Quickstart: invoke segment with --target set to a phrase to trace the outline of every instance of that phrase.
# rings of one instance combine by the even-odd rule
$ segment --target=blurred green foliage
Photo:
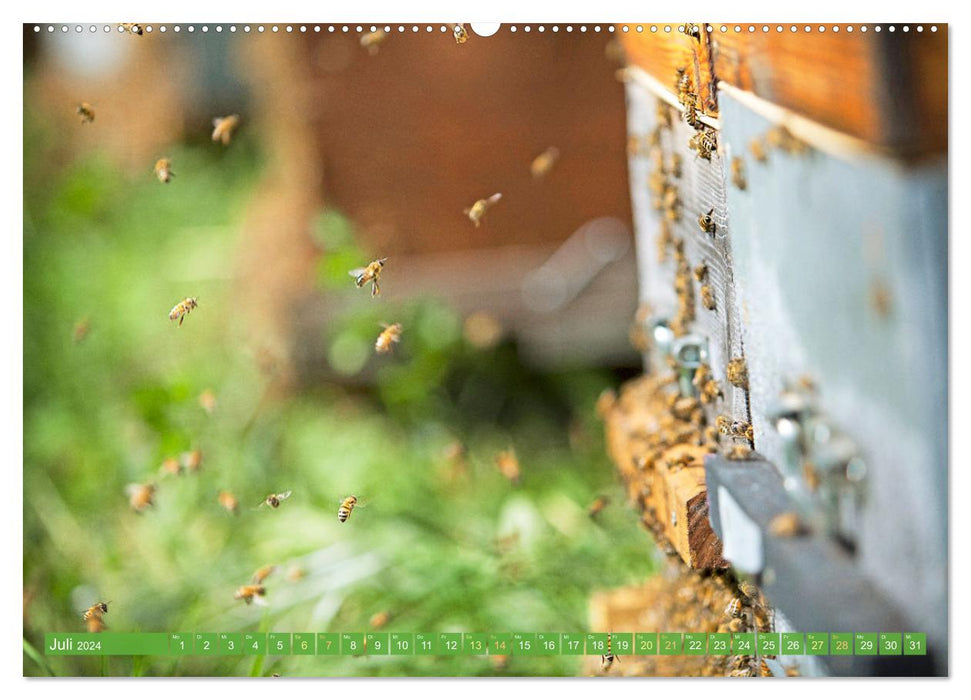
[[[329,379],[306,383],[284,398],[267,391],[272,379],[261,372],[258,351],[244,343],[231,262],[240,242],[239,224],[258,181],[262,159],[245,132],[228,148],[187,146],[170,150],[176,178],[164,186],[150,172],[128,173],[99,154],[72,155],[43,116],[28,111],[25,115],[24,342],[24,640],[40,649],[44,632],[82,630],[81,610],[100,600],[111,600],[108,629],[119,631],[367,631],[373,614],[387,610],[393,631],[583,631],[591,591],[641,581],[653,572],[652,548],[624,499],[607,459],[593,405],[600,390],[617,382],[610,373],[584,367],[541,374],[522,366],[509,339],[488,349],[472,347],[463,337],[462,320],[441,300],[411,300],[394,306],[372,304],[365,290],[356,290],[346,271],[370,260],[356,242],[352,224],[332,210],[311,231],[321,249],[319,284],[322,295],[357,295],[319,340]],[[488,675],[496,672],[482,657],[292,657],[109,658],[48,658],[57,675],[247,675]],[[513,659],[505,674],[577,674],[579,657]],[[266,563],[279,568],[266,582],[268,607],[249,606],[233,599],[233,591]],[[161,477],[161,460],[196,447],[204,454],[200,472]],[[375,357],[372,346],[382,323],[396,320],[406,328],[401,342],[390,356]],[[493,466],[496,452],[514,446],[523,467],[522,484],[513,486]],[[127,484],[157,482],[156,504],[139,515],[128,506]],[[199,306],[179,329],[165,315],[183,296],[198,296]],[[339,500],[356,493],[364,505],[343,525],[335,518]],[[597,520],[587,518],[586,505],[603,492],[615,501]],[[225,488],[238,495],[241,511],[234,516],[217,505],[217,493]],[[294,491],[278,510],[256,507],[268,493]],[[25,674],[47,674],[30,651],[26,651]],[[208,388],[219,402],[211,415],[198,402]],[[464,462],[445,455],[456,440],[468,449]],[[91,328],[82,342],[74,341],[75,325],[85,318]]]

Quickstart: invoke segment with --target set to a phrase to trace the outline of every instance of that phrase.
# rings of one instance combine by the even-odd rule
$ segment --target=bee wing
[[[365,267],[361,267],[352,269],[348,273],[349,275],[356,278],[359,277],[365,273],[366,269]]]
[[[490,205],[495,203],[497,202],[501,199],[502,195],[501,193],[495,193],[487,199],[487,201]]]
[[[293,491],[289,490],[288,491],[281,493],[277,494],[278,501],[279,500],[285,500],[291,496],[292,492]]]
[[[258,606],[263,607],[267,607],[268,605],[265,596],[254,594],[252,598],[252,603]]]

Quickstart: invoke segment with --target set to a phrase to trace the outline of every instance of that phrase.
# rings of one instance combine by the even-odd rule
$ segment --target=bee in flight
[[[463,44],[468,40],[469,36],[464,24],[455,24],[453,27],[453,35],[455,40],[457,44]]]
[[[369,282],[372,284],[371,295],[373,297],[380,295],[379,279],[384,266],[388,258],[386,257],[371,262],[365,268],[359,268],[349,271],[349,275],[355,278],[356,286],[360,288]]]
[[[74,325],[73,340],[76,343],[80,343],[85,340],[91,329],[89,317],[84,317]]]
[[[126,488],[126,492],[129,498],[129,502],[132,509],[139,513],[143,512],[147,508],[154,505],[154,499],[156,488],[155,483],[149,483],[145,484],[129,484]]]
[[[354,508],[358,503],[358,498],[352,495],[346,498],[342,501],[338,510],[338,520],[342,523],[346,522],[350,516]]]
[[[274,509],[278,508],[282,502],[291,496],[292,492],[293,491],[289,490],[282,493],[273,494],[275,493],[270,493],[258,507],[268,506]]]
[[[218,503],[226,510],[234,515],[238,513],[239,505],[238,501],[232,493],[228,491],[220,491],[218,495]]]
[[[80,118],[81,124],[94,122],[95,114],[93,107],[88,102],[82,102],[77,106],[76,112]]]
[[[123,30],[129,33],[140,36],[143,35],[144,31],[141,25],[137,23],[121,23],[120,25]]]
[[[598,496],[593,502],[589,508],[588,513],[589,517],[594,518],[602,512],[609,503],[609,498],[605,496]]]
[[[187,471],[196,472],[201,468],[202,460],[202,452],[198,448],[193,450],[182,453],[180,457],[181,466]]]
[[[193,309],[197,307],[197,302],[196,298],[185,298],[172,308],[169,314],[169,320],[179,320],[179,326],[181,326],[184,320],[184,317]]]
[[[514,451],[510,448],[499,453],[496,458],[496,465],[501,474],[507,479],[514,484],[518,484],[521,477],[520,465]]]
[[[94,633],[103,631],[106,626],[103,621],[103,617],[108,611],[108,602],[99,602],[84,611],[83,615],[83,619],[86,623],[88,632]]]
[[[611,633],[608,633],[607,640],[607,646],[606,653],[602,657],[602,668],[605,672],[609,670],[615,661],[619,661],[619,656],[614,655],[612,651],[612,638]]]
[[[235,114],[224,117],[217,117],[213,119],[213,131],[211,137],[212,141],[220,141],[224,146],[230,143],[232,135],[240,120],[238,115]]]
[[[245,601],[247,605],[254,603],[258,605],[266,605],[265,598],[266,590],[264,586],[259,584],[247,584],[240,586],[235,592],[233,597],[237,600],[241,600]]]
[[[530,168],[532,176],[536,179],[542,178],[548,174],[558,159],[559,155],[559,150],[551,146],[533,160]]]
[[[480,227],[480,222],[486,211],[501,199],[501,193],[496,193],[487,198],[478,200],[470,207],[465,209],[464,213],[473,223],[476,227]]]
[[[171,169],[171,161],[167,158],[161,158],[155,163],[154,171],[158,179],[163,183],[168,183],[174,175]]]
[[[376,613],[370,618],[369,623],[372,629],[377,630],[381,629],[387,624],[391,617],[390,611],[380,611]]]
[[[214,392],[210,389],[206,389],[199,395],[198,400],[199,404],[207,414],[212,414],[216,408],[217,404],[217,400]]]
[[[398,322],[390,325],[384,325],[384,329],[379,335],[375,343],[375,351],[380,354],[385,354],[391,351],[393,344],[399,342],[402,330],[402,326]]]
[[[262,584],[264,580],[274,573],[277,567],[274,565],[268,565],[263,567],[262,567],[255,572],[251,578],[251,583],[257,585]]]
[[[367,50],[370,55],[375,55],[379,49],[379,45],[387,38],[387,32],[381,29],[377,29],[377,30],[369,32],[363,35],[360,40],[360,45]]]

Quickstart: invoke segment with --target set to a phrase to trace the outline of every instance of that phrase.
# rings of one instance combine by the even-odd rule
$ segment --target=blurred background
[[[587,628],[587,602],[596,590],[645,580],[658,566],[610,468],[594,406],[598,394],[637,373],[640,359],[626,336],[638,300],[627,173],[624,92],[606,33],[476,37],[458,45],[449,31],[391,33],[373,49],[362,47],[358,33],[262,35],[184,31],[138,35],[101,30],[38,35],[24,27],[24,672],[28,675],[378,675],[577,674],[582,657],[514,658],[504,664],[485,657],[317,657],[35,658],[46,631],[83,631],[82,611],[99,601],[112,601],[105,622],[111,631],[580,631]],[[264,565],[273,565],[264,608],[234,599],[233,593]],[[379,298],[355,287],[347,271],[387,256]],[[401,342],[386,356],[373,352],[382,323],[403,325]],[[228,146],[210,140],[214,116],[242,118]],[[503,196],[476,228],[462,211],[497,191]],[[154,505],[135,513],[125,488],[156,484]],[[497,470],[496,456],[511,448],[518,458],[522,479],[516,484]],[[185,296],[199,303],[180,328],[165,316]],[[542,178],[531,175],[533,159],[554,146],[560,157]],[[364,505],[343,525],[335,518],[340,500],[355,493]],[[172,182],[159,182],[152,167],[160,157],[171,159]],[[268,493],[293,492],[279,509],[257,508]],[[95,121],[82,124],[75,110],[82,101],[92,105]],[[601,494],[612,503],[593,519],[587,508]],[[240,502],[235,515],[219,505],[222,490]]]

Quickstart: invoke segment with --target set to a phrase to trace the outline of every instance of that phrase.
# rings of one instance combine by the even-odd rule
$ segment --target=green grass
[[[543,374],[522,367],[511,342],[486,351],[466,346],[457,316],[441,300],[414,300],[398,307],[407,334],[392,358],[376,360],[369,353],[380,317],[362,292],[320,340],[321,356],[335,358],[356,388],[325,382],[266,400],[267,378],[261,373],[233,301],[239,281],[231,278],[242,215],[258,181],[261,161],[256,147],[242,138],[224,153],[200,146],[172,149],[179,177],[165,187],[148,174],[127,174],[103,156],[67,156],[44,124],[28,115],[25,142],[24,319],[24,497],[25,673],[29,675],[441,675],[492,675],[488,659],[471,657],[206,657],[113,659],[59,657],[45,660],[36,650],[45,632],[83,630],[80,611],[99,600],[112,601],[106,623],[114,631],[367,631],[370,616],[385,609],[393,615],[386,631],[583,631],[590,592],[642,580],[654,572],[649,543],[633,512],[615,504],[592,522],[584,509],[601,492],[621,504],[624,498],[605,455],[593,404],[600,390],[617,382],[611,374],[582,367]],[[320,294],[340,294],[336,279],[351,287],[344,260],[360,256],[351,223],[330,212],[321,221]],[[126,484],[154,479],[163,458],[194,447],[204,451],[201,473],[161,480],[155,507],[137,515],[127,506]],[[267,582],[269,607],[246,606],[232,595],[254,570],[272,562],[281,567]],[[512,659],[506,675],[578,673],[579,657]],[[495,471],[494,455],[514,445],[523,467],[523,482],[516,488]],[[468,446],[468,472],[452,479],[442,451],[456,438]],[[197,295],[201,304],[178,329],[165,316],[176,299]],[[335,518],[339,499],[354,493],[366,503],[343,525]],[[221,488],[237,493],[242,511],[234,518],[215,503]],[[294,495],[277,510],[255,508],[267,493],[290,489]],[[211,417],[197,404],[206,387],[215,391],[219,406]],[[91,333],[80,345],[72,342],[74,324],[89,318]],[[306,571],[301,581],[289,582],[284,573],[294,565]]]

